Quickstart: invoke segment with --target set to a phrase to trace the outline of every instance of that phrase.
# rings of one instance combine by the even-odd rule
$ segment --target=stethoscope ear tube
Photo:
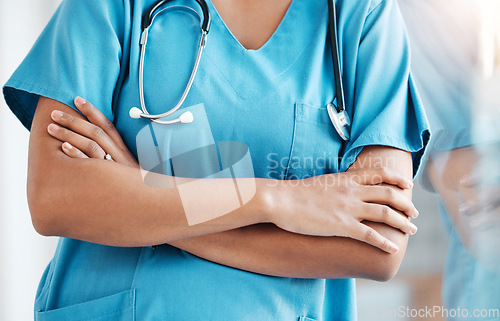
[[[332,52],[332,56],[334,73],[336,90],[337,98],[337,111],[340,112],[345,110],[343,87],[341,75],[339,56],[338,45],[338,40],[337,21],[334,0],[329,0],[328,3],[329,19],[328,30],[330,37]]]
[[[328,104],[327,108],[330,119],[335,129],[341,138],[345,141],[349,141],[350,119],[345,109],[344,93],[343,88],[340,64],[338,45],[338,36],[336,10],[334,0],[328,0],[328,10],[329,16],[328,29],[328,33],[330,37],[335,82],[337,102],[337,107],[332,103]]]
[[[156,12],[160,8],[165,4],[173,0],[160,0],[156,2],[143,14],[141,27],[143,31],[151,25]],[[207,3],[203,0],[196,0],[200,6],[202,10],[203,14],[203,21],[201,27],[204,33],[208,34],[210,27],[211,19]]]

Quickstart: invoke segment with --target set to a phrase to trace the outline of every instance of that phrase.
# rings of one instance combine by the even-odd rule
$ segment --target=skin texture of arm
[[[397,254],[389,254],[367,244],[350,238],[338,237],[319,237],[295,234],[280,229],[273,225],[262,224],[210,235],[174,242],[172,245],[208,260],[221,264],[257,273],[276,276],[304,278],[344,278],[353,277],[384,281],[391,279],[396,273],[402,261],[408,240],[408,235],[400,231],[381,223],[365,222],[376,230],[399,246],[400,250]],[[354,171],[364,167],[381,166],[390,166],[411,177],[412,169],[410,153],[387,147],[365,147],[349,170]],[[411,190],[405,190],[406,197],[411,198]],[[372,161],[378,159],[378,163]]]
[[[153,188],[143,183],[139,169],[119,164],[92,159],[81,160],[69,158],[62,152],[59,142],[48,134],[47,127],[51,122],[50,115],[54,105],[77,117],[82,118],[77,112],[62,104],[48,99],[40,99],[31,129],[28,168],[28,199],[34,228],[43,235],[68,237],[106,245],[119,246],[145,246],[164,243],[185,238],[237,228],[262,222],[257,198],[237,210],[207,223],[189,226],[177,190]],[[89,149],[98,147],[93,145]]]
[[[271,224],[260,224],[244,218],[257,211],[264,211],[262,203],[257,202],[211,222],[188,228],[176,193],[167,193],[160,189],[151,189],[143,184],[137,169],[100,159],[72,159],[60,150],[61,142],[48,135],[46,129],[50,121],[50,116],[56,107],[75,117],[83,118],[68,107],[48,99],[41,98],[33,124],[30,151],[28,193],[34,226],[43,234],[70,237],[107,245],[124,246],[135,246],[170,243],[210,260],[250,271],[272,275],[303,277],[364,277],[381,280],[391,278],[401,261],[406,243],[406,235],[383,224],[369,223],[375,230],[366,229],[360,240],[369,243],[380,233],[397,243],[401,251],[397,254],[380,255],[384,252],[364,243],[344,237],[311,237],[285,231]],[[411,159],[408,153],[385,147],[367,147],[349,171],[361,175],[369,168],[390,168],[407,181],[411,179]],[[281,215],[285,226],[288,216],[295,224],[294,230],[310,223],[300,218],[311,214],[317,203],[305,204],[297,201],[299,194],[317,194],[313,187],[305,189],[292,189],[286,186],[279,190],[274,189],[267,197],[273,200],[263,203]],[[371,218],[381,222],[395,222],[387,218],[394,215],[401,219],[405,226],[409,226],[407,217],[381,204],[393,204],[397,207],[402,202],[394,200],[403,197],[409,202],[410,188],[403,189],[392,187],[358,187],[358,191],[374,197],[373,201],[377,201],[382,193],[386,201],[363,206],[368,212],[373,209],[380,210],[379,216]],[[339,195],[332,194],[332,198],[350,199],[349,191],[345,191]],[[306,265],[301,264],[304,250],[310,254],[311,258]],[[352,250],[367,261],[353,261]],[[348,202],[341,203],[345,210],[357,209]],[[272,252],[262,252],[270,244],[276,244]],[[329,223],[333,226],[348,226],[343,222]],[[323,216],[331,212],[316,208]],[[374,258],[381,259],[373,268]],[[246,229],[237,229],[247,225],[254,225]],[[192,242],[174,242],[188,239]],[[237,255],[244,255],[245,259],[239,259]],[[292,209],[302,207],[302,212]],[[264,183],[262,189],[269,192]],[[279,258],[285,254],[287,260]],[[229,231],[225,233],[212,234],[222,231]],[[333,250],[338,256],[330,255]],[[229,251],[228,244],[234,245]]]

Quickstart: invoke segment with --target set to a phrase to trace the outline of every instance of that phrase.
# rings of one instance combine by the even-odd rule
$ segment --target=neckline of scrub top
[[[224,27],[225,31],[236,44],[244,51],[252,52],[253,51],[259,51],[263,50],[268,44],[272,42],[276,35],[280,32],[280,28],[283,29],[287,23],[287,19],[288,21],[291,14],[292,8],[298,0],[292,0],[287,9],[285,14],[282,18],[277,28],[273,32],[263,45],[256,49],[250,49],[245,47],[236,37],[219,13],[212,1],[209,1],[210,11],[215,19],[217,19],[220,24]]]
[[[327,16],[327,1],[293,0],[281,22],[267,42],[257,50],[250,50],[243,47],[230,31],[214,7],[211,0],[207,1],[212,17],[212,22],[209,37],[205,51],[206,57],[212,62],[228,81],[228,85],[232,87],[240,97],[246,99],[258,93],[268,81],[275,83],[285,78],[294,63],[298,62],[301,55],[306,52],[310,42],[317,38],[321,28],[326,28]],[[247,81],[252,76],[256,83],[252,84]],[[235,75],[247,75],[242,79],[238,79]]]

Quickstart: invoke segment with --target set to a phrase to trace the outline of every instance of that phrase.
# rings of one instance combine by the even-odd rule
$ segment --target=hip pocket
[[[61,320],[84,321],[102,321],[106,320],[113,321],[135,321],[135,290],[133,289],[102,298],[74,305],[53,310],[36,312],[35,315],[35,321],[56,321]]]
[[[342,143],[341,139],[336,132],[329,118],[326,106],[319,107],[302,103],[296,103],[295,108],[294,132],[289,162],[285,174],[286,179],[301,179],[325,174],[338,172],[340,153]]]

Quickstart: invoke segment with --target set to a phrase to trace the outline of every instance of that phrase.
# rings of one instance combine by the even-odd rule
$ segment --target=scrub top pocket
[[[325,174],[338,172],[339,156],[342,143],[329,118],[326,106],[320,107],[302,103],[295,103],[295,115],[293,139],[289,162],[285,174],[286,179],[301,179]]]
[[[35,312],[35,321],[65,321],[69,320],[76,321],[135,321],[135,290],[131,289],[110,296],[54,310]]]

